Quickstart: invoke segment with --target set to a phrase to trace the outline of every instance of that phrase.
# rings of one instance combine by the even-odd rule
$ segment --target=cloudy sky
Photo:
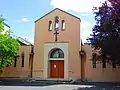
[[[33,43],[34,39],[34,21],[39,18],[41,17],[50,11],[56,8],[59,8],[68,12],[80,18],[81,18],[81,37],[84,43],[85,41],[86,43],[86,39],[90,34],[92,30],[93,25],[95,24],[94,17],[92,10],[93,6],[98,6],[102,5],[99,3],[105,1],[103,0],[1,0],[0,9],[0,15],[2,15],[6,20],[5,22],[11,27],[13,34],[14,35],[22,37],[28,40]]]

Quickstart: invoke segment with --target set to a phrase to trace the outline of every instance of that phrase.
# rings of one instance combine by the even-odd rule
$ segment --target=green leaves
[[[15,56],[17,56],[18,50],[20,45],[17,40],[10,36],[10,33],[1,34],[1,33],[4,29],[4,24],[3,23],[4,19],[0,17],[0,71],[2,71],[2,68],[5,66],[9,66],[13,65],[14,60],[13,62]]]
[[[4,29],[4,22],[3,24],[4,20],[4,19],[0,17],[0,31],[1,33]]]

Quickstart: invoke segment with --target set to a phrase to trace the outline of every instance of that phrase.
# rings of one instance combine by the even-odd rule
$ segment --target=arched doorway
[[[53,49],[49,52],[49,66],[50,70],[49,68],[50,73],[48,74],[50,74],[50,78],[64,78],[64,53],[61,49],[57,48]]]

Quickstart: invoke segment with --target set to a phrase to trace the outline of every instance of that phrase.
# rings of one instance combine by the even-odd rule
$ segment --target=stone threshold
[[[39,81],[61,81],[62,82],[63,81],[68,82],[72,81],[72,79],[68,79],[60,78],[43,78],[37,77],[39,78],[35,77],[34,78],[24,77],[0,77],[0,80],[9,80],[7,81],[12,80],[19,80],[17,81],[22,80],[26,80]]]
[[[54,79],[52,78],[42,79],[44,78],[26,78],[22,77],[18,78],[14,77],[9,77],[11,78],[0,78],[0,82],[29,82],[27,83],[32,82],[30,83],[34,82],[33,83],[35,82],[38,83],[36,82],[40,83],[38,82],[49,83],[62,84],[72,84],[76,81],[75,80],[69,79],[55,78]]]

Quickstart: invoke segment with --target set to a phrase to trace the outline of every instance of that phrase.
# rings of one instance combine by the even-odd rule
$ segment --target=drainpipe
[[[85,54],[86,53],[82,50],[80,51],[81,63],[81,82],[85,81],[84,80],[83,70],[85,69],[83,63],[84,65],[83,61],[84,63],[83,58]]]
[[[30,57],[31,59],[30,72],[30,78],[32,78],[33,68],[33,63],[34,51],[34,46],[32,45]]]

